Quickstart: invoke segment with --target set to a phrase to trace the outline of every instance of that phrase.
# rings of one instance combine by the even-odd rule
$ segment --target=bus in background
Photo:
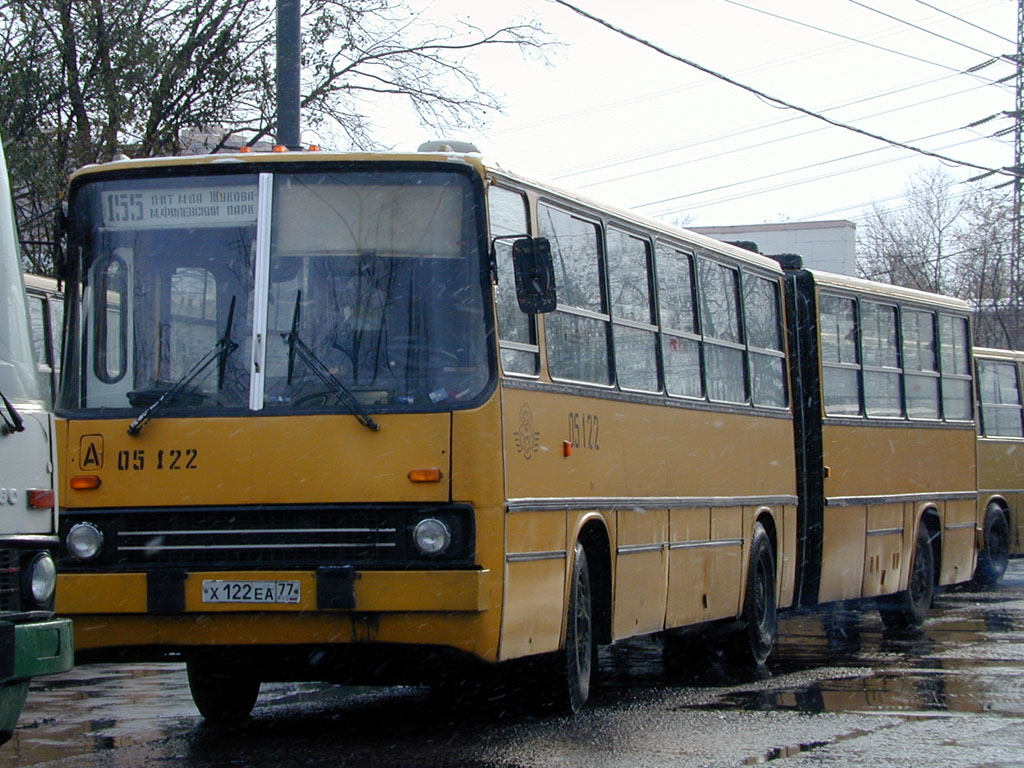
[[[26,697],[31,677],[69,670],[72,664],[73,644],[70,620],[53,618],[56,578],[55,553],[57,549],[57,502],[54,469],[57,463],[53,418],[40,382],[33,354],[10,187],[3,150],[0,141],[0,744],[11,738]]]
[[[60,611],[75,618],[83,658],[185,659],[194,701],[210,721],[246,717],[264,680],[428,681],[453,661],[499,662],[534,658],[536,696],[574,711],[588,699],[598,644],[666,631],[669,652],[688,654],[686,630],[723,630],[723,645],[751,664],[764,662],[774,642],[778,609],[883,594],[899,624],[920,622],[925,607],[915,592],[970,577],[973,538],[961,529],[962,502],[974,508],[973,486],[962,489],[959,467],[941,488],[915,474],[938,454],[940,471],[960,459],[958,436],[974,430],[971,409],[956,411],[952,393],[935,414],[902,391],[970,384],[967,349],[945,335],[966,332],[966,311],[955,301],[818,276],[822,299],[888,306],[906,330],[931,318],[964,360],[864,365],[863,376],[895,375],[896,404],[877,411],[893,380],[865,387],[868,411],[816,417],[801,406],[802,471],[817,475],[799,494],[790,371],[801,379],[799,399],[816,387],[818,319],[804,316],[786,344],[783,268],[772,259],[597,203],[487,165],[477,156],[440,147],[407,154],[274,153],[115,162],[81,169],[71,183],[67,340],[58,421],[62,482]],[[875,485],[868,474],[880,440],[900,447]],[[845,451],[852,459],[826,488],[827,461]],[[816,313],[817,287],[800,306]],[[930,342],[896,351],[899,361]]]
[[[49,388],[49,395],[51,404],[56,396],[60,373],[61,341],[64,308],[63,293],[56,279],[39,275],[25,274],[24,280],[27,293],[32,337],[39,371]]]
[[[1024,417],[1024,401],[1022,395],[1021,365],[1024,361],[1024,352],[982,348],[975,348],[975,357],[979,419],[977,446],[979,509],[981,517],[981,538],[976,582],[983,585],[995,584],[1003,577],[1010,554],[1024,554]]]
[[[907,628],[923,621],[936,587],[970,581],[975,568],[975,530],[978,524],[975,466],[975,431],[968,305],[960,300],[879,283],[804,269],[798,256],[781,256],[785,272],[796,424],[795,439],[803,537],[800,541],[799,604],[808,605],[876,596],[883,621],[893,628]]]

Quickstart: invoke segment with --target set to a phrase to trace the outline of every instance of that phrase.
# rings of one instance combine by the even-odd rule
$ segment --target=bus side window
[[[861,313],[860,324],[863,354],[865,403],[867,416],[884,417],[898,417],[902,416],[901,397],[901,375],[897,337],[897,307],[863,300],[860,305]]]
[[[545,316],[545,323],[549,370],[552,376],[562,379],[606,385],[611,384],[608,343],[610,318],[602,284],[599,226],[547,205],[541,205],[539,209],[541,235],[550,239],[558,289],[559,309]]]
[[[943,413],[947,420],[971,420],[973,409],[967,324],[967,319],[940,313],[939,318],[940,360]]]
[[[700,291],[707,387],[709,398],[718,401],[742,403],[748,400],[744,368],[745,349],[742,341],[739,309],[738,270],[706,259],[700,259]]]
[[[517,301],[512,256],[513,239],[496,240],[495,245],[498,279],[496,290],[497,324],[502,370],[507,373],[535,375],[539,372],[539,348],[537,342],[535,317],[522,312]],[[488,195],[491,237],[522,235],[529,233],[525,196],[520,193],[499,187],[491,186]]]
[[[609,283],[610,287],[616,372],[619,385],[623,388],[651,392],[659,391],[656,336],[651,299],[650,246],[648,242],[615,230],[609,230],[607,234]]]
[[[95,288],[94,316],[95,340],[93,364],[95,374],[100,381],[109,384],[117,382],[123,378],[127,370],[127,312],[128,278],[127,264],[119,257],[114,256],[106,259],[97,272],[99,279]]]
[[[783,351],[779,285],[777,281],[743,273],[744,314],[749,358],[752,402],[756,405],[785,408],[788,403],[786,384],[785,356]]]
[[[28,300],[31,329],[31,334],[36,356],[36,361],[41,374],[43,374],[48,378],[52,369],[52,360],[48,348],[48,333],[46,313],[46,297],[29,293]]]
[[[906,394],[907,415],[912,418],[935,419],[939,418],[939,380],[936,342],[935,313],[904,308],[901,315],[904,363],[904,383]]]
[[[857,342],[856,305],[853,299],[823,294],[820,299],[820,343],[823,374],[823,393],[825,413],[829,415],[862,415],[860,391],[860,369]]]
[[[660,320],[662,335],[662,356],[665,373],[665,385],[667,394],[701,399],[704,394],[701,370],[701,343],[698,332],[694,286],[692,257],[660,242],[656,250]]]
[[[984,436],[1024,437],[1024,425],[1022,425],[1022,409],[1019,383],[1015,364],[1010,362],[978,360],[979,394],[983,432]]]

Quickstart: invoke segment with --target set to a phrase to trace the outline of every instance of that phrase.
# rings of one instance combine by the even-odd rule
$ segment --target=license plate
[[[301,598],[301,586],[298,580],[270,581],[250,581],[204,580],[202,587],[202,599],[204,603],[251,603],[255,604],[276,603],[298,604]]]

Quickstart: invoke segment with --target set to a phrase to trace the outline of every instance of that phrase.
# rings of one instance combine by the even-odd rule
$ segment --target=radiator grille
[[[103,569],[134,569],[163,566],[210,569],[271,568],[309,568],[324,565],[352,565],[372,567],[470,563],[473,555],[472,516],[470,509],[455,505],[432,507],[395,505],[389,506],[216,508],[212,509],[112,510],[61,513],[62,542],[73,524],[87,521],[100,528],[104,537],[104,551],[98,559],[83,564],[62,552],[61,568],[64,572]],[[453,533],[453,545],[443,557],[423,559],[411,544],[410,528],[426,515],[444,519]]]
[[[21,610],[20,589],[20,551],[14,548],[4,547],[0,549],[0,613],[17,613]]]

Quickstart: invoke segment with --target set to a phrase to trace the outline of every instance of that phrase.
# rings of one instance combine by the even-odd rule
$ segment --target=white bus
[[[0,744],[9,740],[19,717],[31,677],[68,670],[72,666],[73,642],[70,620],[53,618],[56,571],[54,552],[58,545],[57,532],[56,461],[53,418],[48,404],[49,396],[39,374],[33,350],[6,163],[0,143]]]

